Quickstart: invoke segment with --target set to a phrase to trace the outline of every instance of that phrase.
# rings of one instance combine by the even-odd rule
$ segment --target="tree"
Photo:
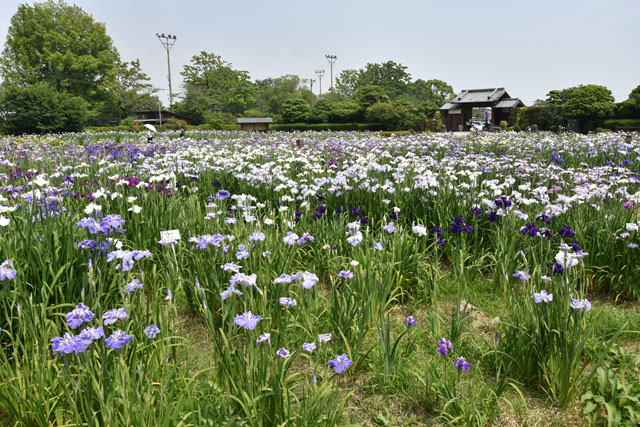
[[[308,89],[305,97],[302,91],[304,87],[302,81],[298,75],[285,75],[277,78],[270,78],[262,80],[257,80],[256,84],[258,91],[254,105],[258,110],[266,112],[273,116],[278,115],[284,102],[290,99],[302,97],[308,100]]]
[[[112,103],[105,108],[116,118],[118,122],[123,118],[133,114],[137,111],[153,110],[157,110],[161,104],[159,98],[153,95],[154,91],[149,83],[150,79],[146,74],[142,72],[139,60],[135,60],[130,62],[118,62],[116,70],[116,75],[114,80],[109,89],[112,96]]]
[[[309,115],[310,109],[309,105],[307,101],[301,98],[293,98],[283,103],[280,113],[283,122],[287,123],[291,123],[302,122],[307,121]]]
[[[407,86],[411,81],[411,75],[405,71],[407,67],[392,61],[388,61],[380,64],[374,63],[368,63],[363,70],[359,71],[358,86],[371,85],[380,86],[391,99],[395,99],[407,90]]]
[[[355,102],[346,100],[333,104],[329,117],[331,122],[348,122],[360,119],[359,116],[360,109],[359,105]]]
[[[367,110],[367,108],[377,103],[386,103],[390,102],[389,96],[386,93],[382,87],[375,85],[368,85],[360,88],[356,95],[357,100],[362,110]]]
[[[324,123],[328,122],[330,116],[332,111],[332,105],[327,99],[322,99],[317,101],[311,109],[309,116],[309,121],[313,123]]]
[[[11,19],[6,42],[0,61],[0,71],[5,85],[24,87],[45,82],[58,91],[80,97],[91,104],[94,109],[109,98],[108,88],[116,73],[116,65],[119,59],[118,53],[106,31],[104,24],[96,22],[79,7],[68,5],[62,1],[56,2],[50,0],[44,3],[25,4],[21,5]]]
[[[610,90],[603,86],[595,85],[582,85],[573,89],[569,98],[564,105],[563,111],[566,117],[577,119],[582,122],[586,122],[605,119],[612,116],[615,109],[614,99]]]
[[[568,101],[571,97],[573,92],[576,88],[574,87],[561,90],[554,90],[550,91],[547,95],[546,103],[554,105],[562,105]]]
[[[229,63],[223,60],[217,55],[203,51],[198,55],[194,55],[191,59],[191,64],[185,66],[181,73],[184,79],[184,85],[186,92],[181,108],[188,110],[200,110],[206,105],[208,110],[222,112],[229,112],[235,115],[239,115],[247,108],[253,105],[257,89],[255,85],[251,82],[247,71],[234,70]],[[197,105],[193,106],[187,104],[197,100]]]
[[[424,103],[431,104],[438,108],[445,104],[449,100],[454,97],[455,94],[452,87],[445,82],[437,79],[433,79],[426,81],[418,78],[416,81],[409,84],[406,92],[408,96],[407,99],[412,105],[416,106],[426,104]]]
[[[88,104],[81,98],[65,93],[59,93],[49,83],[42,82],[26,87],[6,86],[0,98],[0,114],[3,118],[3,127],[6,132],[14,134],[81,131],[88,119],[87,112]]]
[[[379,123],[383,123],[388,130],[405,128],[408,127],[408,122],[410,111],[410,105],[405,101],[394,101],[394,103],[380,102],[374,104],[367,108],[366,113],[366,117],[369,122]]]
[[[620,104],[616,116],[623,118],[640,118],[640,86],[638,86],[629,94],[629,98]]]
[[[336,79],[334,88],[337,93],[349,97],[354,96],[359,86],[359,71],[351,69],[346,69],[341,71],[339,75]]]

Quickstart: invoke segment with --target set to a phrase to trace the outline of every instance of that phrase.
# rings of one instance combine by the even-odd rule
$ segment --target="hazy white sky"
[[[291,74],[311,79],[317,69],[326,69],[322,84],[324,92],[329,86],[329,67],[324,54],[335,54],[334,77],[343,69],[364,67],[366,63],[392,60],[406,66],[413,79],[441,79],[452,85],[455,91],[474,88],[505,87],[511,96],[520,98],[528,105],[545,96],[548,91],[583,84],[598,84],[608,86],[618,102],[626,99],[630,91],[640,84],[640,0],[459,0],[455,2],[419,0],[329,0],[315,2],[288,0],[207,1],[203,0],[70,0],[105,25],[124,61],[138,58],[155,86],[162,89],[162,100],[168,100],[166,52],[155,36],[154,32],[176,34],[177,41],[171,52],[172,74],[174,93],[182,91],[180,71],[192,56],[204,50],[219,55],[236,69],[249,71],[252,80]],[[3,45],[11,18],[19,4],[34,1],[0,0],[0,39]]]

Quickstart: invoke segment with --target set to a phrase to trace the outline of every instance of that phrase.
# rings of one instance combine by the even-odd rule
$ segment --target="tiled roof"
[[[445,103],[440,109],[441,110],[453,110],[460,109],[462,106],[460,104],[449,102]]]
[[[522,106],[524,106],[524,103],[518,98],[503,98],[494,105],[493,104],[493,108],[512,108]]]
[[[271,117],[268,117],[264,118],[237,118],[237,123],[239,124],[254,123],[273,123],[273,121]]]
[[[487,89],[480,89],[464,90],[451,101],[457,103],[461,104],[470,103],[487,103],[494,102],[498,100],[505,95],[508,97],[507,91],[503,88],[491,88]]]

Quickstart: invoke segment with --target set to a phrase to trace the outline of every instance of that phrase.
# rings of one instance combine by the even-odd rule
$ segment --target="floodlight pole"
[[[325,72],[325,70],[321,69],[320,70],[316,70],[315,72],[318,78],[319,84],[319,96],[323,95],[322,94],[322,86],[321,81],[322,83],[322,78]]]
[[[168,35],[155,33],[156,37],[158,38],[165,48],[167,53],[168,73],[169,90],[170,106],[170,111],[173,112],[173,103],[172,86],[170,64],[170,51],[172,47],[176,41],[176,35]]]
[[[337,56],[333,55],[326,54],[325,56],[327,59],[330,65],[330,90],[333,91],[333,66],[337,59]]]
[[[310,78],[310,106],[312,109],[313,105],[312,101],[313,91],[312,93],[313,84],[314,84],[316,80],[312,78],[311,80]]]

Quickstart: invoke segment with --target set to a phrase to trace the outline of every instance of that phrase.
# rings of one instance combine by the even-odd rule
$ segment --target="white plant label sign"
[[[180,240],[180,231],[176,229],[177,230],[170,230],[162,231],[160,232],[162,241],[163,240]]]

